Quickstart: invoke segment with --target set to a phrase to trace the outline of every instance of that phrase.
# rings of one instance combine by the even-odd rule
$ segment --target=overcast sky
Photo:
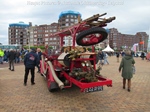
[[[17,23],[20,21],[22,21],[26,23],[32,22],[33,25],[50,24],[54,22],[58,22],[58,18],[60,13],[63,11],[71,10],[80,12],[83,20],[93,15],[98,14],[107,13],[107,15],[103,17],[107,18],[114,16],[116,16],[116,20],[115,20],[107,25],[107,28],[117,28],[120,33],[125,34],[130,34],[134,35],[138,32],[145,32],[150,33],[149,29],[150,25],[150,0],[98,0],[0,0],[0,43],[4,44],[8,44],[8,28],[10,23]]]

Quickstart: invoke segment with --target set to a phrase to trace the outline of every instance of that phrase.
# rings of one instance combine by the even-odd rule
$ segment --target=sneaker
[[[25,86],[28,84],[24,83],[24,87]]]
[[[32,84],[31,82],[31,85],[35,85],[34,81]]]
[[[128,89],[128,92],[130,92],[130,89]]]
[[[14,71],[14,69],[13,69],[10,71]]]

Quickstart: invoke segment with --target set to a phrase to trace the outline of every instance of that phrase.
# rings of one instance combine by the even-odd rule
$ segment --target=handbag
[[[132,71],[134,75],[136,70],[134,64],[132,67]]]

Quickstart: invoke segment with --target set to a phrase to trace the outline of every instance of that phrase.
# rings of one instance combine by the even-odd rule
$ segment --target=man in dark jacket
[[[9,69],[12,71],[14,71],[14,63],[16,55],[15,51],[12,49],[10,49],[10,52],[8,54],[9,65]]]
[[[39,61],[38,56],[36,53],[36,51],[33,47],[31,50],[32,51],[28,53],[25,55],[24,62],[25,68],[24,83],[25,87],[27,84],[27,82],[29,71],[31,71],[31,84],[34,85],[35,84],[34,80],[35,74],[35,66],[37,66]]]

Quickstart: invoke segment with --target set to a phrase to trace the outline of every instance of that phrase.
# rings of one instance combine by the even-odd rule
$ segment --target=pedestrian
[[[19,50],[16,50],[16,56],[15,63],[19,63],[20,61],[20,56],[21,54]]]
[[[27,81],[29,72],[30,70],[31,76],[31,85],[34,85],[35,83],[34,79],[35,77],[35,66],[39,65],[38,64],[39,58],[38,60],[38,55],[36,53],[36,49],[32,48],[30,52],[25,55],[24,60],[25,69],[24,82],[24,86],[28,85],[27,84]]]
[[[7,48],[4,52],[4,62],[8,63],[8,56],[9,50]]]
[[[38,69],[37,73],[40,73],[40,62],[42,54],[41,49],[39,48],[37,48],[37,52],[39,60],[37,67]]]
[[[104,64],[103,61],[104,57],[104,53],[101,51],[99,51],[98,54],[101,66],[102,65]]]
[[[120,53],[118,52],[116,52],[117,63],[118,62],[119,62]]]
[[[9,66],[9,70],[14,71],[14,63],[16,56],[16,54],[14,50],[12,49],[10,49],[10,52],[8,54]]]
[[[4,51],[0,48],[0,64],[4,64],[3,63]]]
[[[109,65],[108,59],[108,55],[105,51],[104,54],[104,64],[108,64]]]
[[[134,58],[132,57],[131,52],[130,50],[126,50],[125,53],[125,55],[122,59],[119,67],[119,71],[120,73],[122,69],[123,84],[123,89],[125,89],[126,85],[126,80],[128,80],[128,85],[127,83],[128,87],[128,91],[130,92],[131,86],[131,78],[133,77],[133,73],[132,66],[134,66],[135,62]]]
[[[142,60],[144,60],[145,56],[144,52],[142,52],[141,55]]]

